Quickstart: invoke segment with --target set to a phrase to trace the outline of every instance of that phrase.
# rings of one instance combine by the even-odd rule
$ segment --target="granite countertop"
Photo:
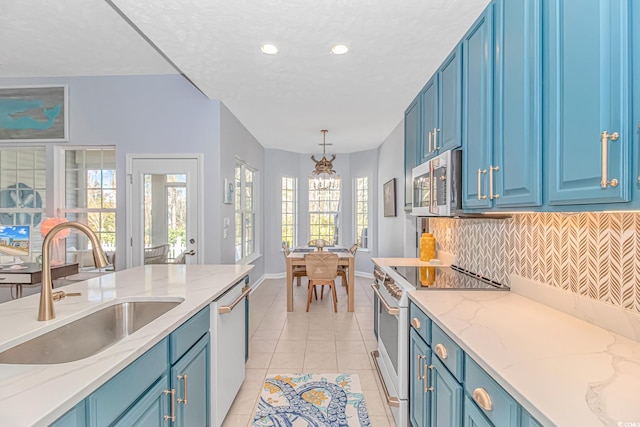
[[[640,343],[624,337],[512,292],[468,291],[410,291],[410,298],[470,356],[543,425],[570,426],[640,426]]]
[[[58,418],[161,340],[247,274],[254,266],[248,265],[147,265],[101,276],[63,287],[66,292],[82,292],[81,297],[69,297],[55,304],[56,319],[45,322],[37,322],[39,294],[8,302],[0,305],[0,322],[6,326],[0,329],[0,351],[4,350],[70,322],[115,302],[156,299],[172,301],[184,299],[178,306],[121,341],[94,356],[75,362],[52,365],[18,365],[0,364],[0,412],[2,416],[2,425],[21,426],[46,426]]]

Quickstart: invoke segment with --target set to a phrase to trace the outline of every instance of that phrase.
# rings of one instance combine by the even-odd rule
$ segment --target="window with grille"
[[[46,155],[44,147],[20,148],[7,147],[0,149],[0,226],[26,225],[30,226],[30,243],[32,257],[41,253],[42,239],[40,225],[45,216],[46,202]]]
[[[355,241],[359,248],[368,249],[369,207],[369,198],[368,177],[355,177]]]
[[[93,148],[89,149],[71,149],[65,150],[65,206],[62,210],[69,221],[77,221],[88,225],[97,235],[105,251],[115,252],[116,246],[116,153],[114,148]],[[71,233],[67,239],[67,250],[84,250],[90,248],[90,243],[83,233]]]
[[[255,254],[256,232],[256,195],[255,191],[257,187],[256,181],[257,175],[257,171],[240,162],[235,166],[235,258],[236,262]]]
[[[339,244],[339,226],[341,194],[341,184],[340,177],[336,177],[337,184],[331,188],[327,189],[315,189],[313,183],[313,179],[309,179],[309,213],[310,241],[321,238],[330,244]]]
[[[297,197],[296,193],[297,187],[297,179],[292,177],[282,177],[281,189],[282,197],[281,239],[290,249],[296,245],[296,235],[297,221],[296,223],[297,211],[296,207]]]

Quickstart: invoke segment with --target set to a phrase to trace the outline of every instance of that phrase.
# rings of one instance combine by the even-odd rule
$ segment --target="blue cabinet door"
[[[429,393],[425,391],[425,384],[429,381],[425,377],[428,373],[428,367],[431,363],[431,351],[424,341],[415,330],[411,329],[410,334],[410,375],[409,386],[410,390],[409,399],[409,413],[411,424],[415,427],[427,427],[429,419]]]
[[[633,72],[632,76],[633,98],[633,119],[631,124],[633,155],[633,171],[632,180],[636,180],[633,186],[633,194],[634,208],[640,205],[640,110],[640,26],[634,25],[632,28],[633,38],[632,42],[633,50],[632,56],[633,60],[632,65]],[[640,22],[640,7],[637,3],[632,6],[632,22],[636,23]]]
[[[173,425],[170,419],[165,419],[165,416],[171,417],[171,395],[165,394],[165,390],[169,390],[169,380],[165,374],[145,393],[142,396],[114,425],[114,427],[161,427]]]
[[[489,196],[489,169],[492,163],[492,76],[492,54],[493,50],[492,33],[492,5],[490,5],[462,40],[464,54],[463,69],[463,140],[464,144],[463,157],[463,207],[468,209],[487,208],[492,207],[492,201]]]
[[[463,427],[493,427],[493,424],[486,418],[482,412],[470,398],[465,394],[464,401],[464,420]]]
[[[421,124],[420,153],[421,163],[435,156],[437,151],[435,146],[434,133],[437,129],[438,125],[438,74],[436,73],[427,83],[420,93],[420,100],[422,109],[421,120]]]
[[[438,117],[439,125],[434,138],[434,147],[441,152],[460,147],[462,143],[461,129],[462,101],[462,48],[459,44],[444,62],[441,66],[438,72],[438,83],[439,87],[438,100]]]
[[[631,136],[629,131],[630,101],[630,22],[630,0],[545,0],[543,18],[544,37],[543,41],[545,102],[545,138],[548,143],[549,205],[591,204],[630,201],[630,161],[629,152]],[[602,132],[618,133],[618,139],[608,141],[608,149],[602,149]],[[617,185],[608,183],[618,179]],[[605,167],[608,173],[604,177]]]
[[[433,368],[432,372],[430,386],[433,387],[430,410],[431,412],[431,427],[444,427],[459,426],[462,424],[463,396],[463,391],[462,387],[444,365],[439,361],[437,357],[432,357],[432,364]]]
[[[493,111],[494,131],[493,139],[494,143],[493,165],[500,167],[495,173],[495,191],[501,196],[493,201],[495,207],[505,207],[540,206],[542,202],[542,62],[541,56],[542,42],[542,0],[524,0],[518,1],[494,0],[494,26],[495,30],[494,105]]]
[[[84,399],[61,417],[52,423],[49,427],[83,427],[87,425],[86,418],[86,404]]]
[[[522,409],[521,416],[521,424],[520,422],[521,427],[541,427],[541,423],[540,425],[526,410]]]
[[[413,186],[412,177],[412,170],[417,164],[417,158],[418,140],[420,133],[420,96],[417,96],[405,111],[404,122],[404,138],[405,192],[404,202],[405,204],[405,210],[410,210],[412,205]]]
[[[209,426],[209,394],[208,381],[209,377],[210,343],[209,332],[179,360],[171,369],[171,386],[175,391],[176,427]]]

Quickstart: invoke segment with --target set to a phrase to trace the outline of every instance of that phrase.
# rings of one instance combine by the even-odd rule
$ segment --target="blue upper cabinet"
[[[542,202],[542,70],[541,51],[542,47],[541,0],[522,0],[518,1],[494,0],[494,31],[495,37],[494,60],[494,72],[493,139],[494,143],[493,166],[500,168],[494,172],[495,192],[500,196],[494,200],[494,207],[540,206]]]
[[[630,0],[544,0],[544,20],[545,36],[544,40],[545,122],[544,134],[548,149],[548,201],[550,205],[590,204],[624,202],[630,200],[631,181],[630,164],[630,82]]]
[[[462,116],[463,124],[463,169],[464,173],[463,182],[463,207],[467,209],[488,208],[492,206],[492,200],[489,196],[489,169],[492,163],[492,92],[492,6],[490,5],[480,17],[465,36],[462,42],[465,55],[463,65],[463,112]]]
[[[405,210],[410,210],[412,205],[413,186],[412,175],[412,170],[417,164],[417,159],[418,141],[420,134],[420,96],[417,96],[405,111],[404,122],[404,138],[405,190],[405,195],[404,200],[405,206]]]
[[[420,99],[422,107],[421,124],[420,153],[421,152],[420,158],[422,163],[435,155],[436,151],[434,137],[434,130],[436,130],[438,125],[438,74],[435,74],[422,90],[420,94]]]
[[[631,125],[632,132],[633,162],[634,162],[632,180],[635,179],[633,199],[635,206],[639,204],[635,203],[640,197],[640,26],[636,24],[632,26],[633,38],[633,52],[632,56],[633,60],[632,66],[633,70],[632,80],[633,94],[633,119]],[[640,23],[640,5],[636,4],[632,8],[632,23]]]
[[[504,0],[495,0],[484,12],[463,38],[464,59],[463,64],[463,208],[468,209],[513,208],[542,205],[542,187],[541,52],[541,0],[524,0],[516,2]]]
[[[459,43],[454,49],[424,87],[419,95],[422,108],[421,121],[421,131],[419,143],[420,164],[438,154],[448,150],[460,147],[462,143],[462,47]]]
[[[435,130],[434,139],[434,147],[441,152],[460,147],[462,144],[461,132],[462,82],[462,46],[458,45],[444,62],[441,66],[438,72],[439,97],[438,106],[438,126]]]

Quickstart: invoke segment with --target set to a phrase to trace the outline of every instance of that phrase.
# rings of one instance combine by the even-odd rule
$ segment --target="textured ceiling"
[[[126,22],[131,23],[209,98],[222,100],[264,147],[305,153],[322,151],[317,144],[322,141],[321,129],[328,129],[327,141],[334,144],[328,151],[342,153],[377,147],[402,119],[404,109],[490,0],[325,0],[321,1],[267,0],[110,0],[111,5],[127,18],[122,18],[102,0],[19,1],[3,0],[3,11],[0,17],[0,40],[14,40],[14,44],[0,43],[0,76],[19,75],[90,75],[168,73],[176,71]],[[343,57],[329,53],[331,46],[339,42],[348,44],[351,50]],[[281,51],[275,56],[262,55],[260,45],[265,42],[275,43]]]

